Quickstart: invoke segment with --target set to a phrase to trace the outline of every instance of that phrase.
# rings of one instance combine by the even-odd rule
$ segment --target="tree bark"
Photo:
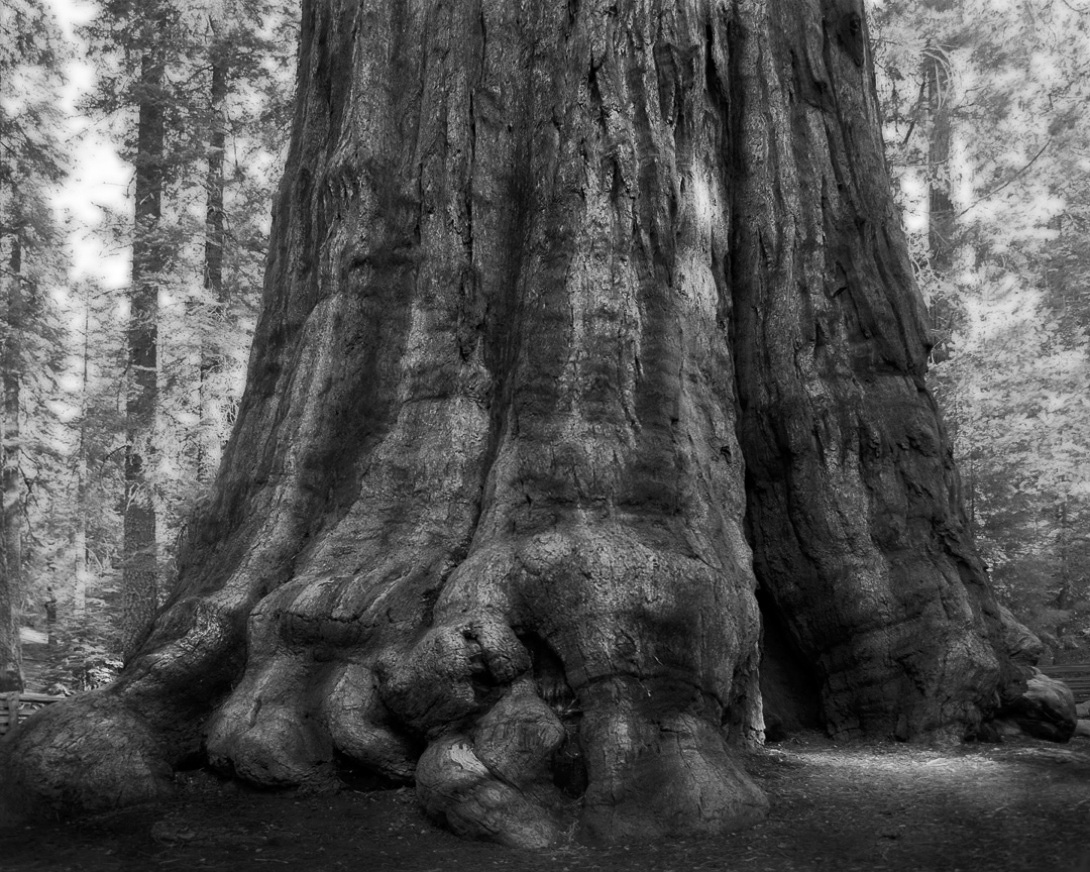
[[[22,540],[25,497],[21,479],[20,456],[21,373],[23,365],[21,343],[24,326],[22,247],[16,231],[9,238],[8,269],[1,286],[6,290],[0,373],[2,388],[2,418],[0,424],[0,484],[2,491],[2,512],[0,516],[0,646],[0,691],[23,690],[24,684],[20,635],[20,617],[23,594]]]
[[[76,463],[76,509],[72,539],[74,582],[72,594],[72,605],[73,617],[81,623],[86,617],[87,592],[91,575],[88,563],[88,514],[90,510],[88,457],[89,453],[88,434],[88,418],[90,410],[90,372],[92,364],[91,349],[91,317],[92,291],[90,285],[85,285],[80,402],[79,427]]]
[[[156,610],[159,598],[156,517],[153,484],[155,457],[155,422],[158,403],[158,286],[167,264],[167,249],[160,226],[165,160],[165,132],[162,103],[165,74],[162,47],[152,41],[141,60],[135,164],[135,228],[133,241],[129,323],[127,332],[128,384],[126,403],[126,448],[124,470],[122,585],[123,596],[122,647],[126,654],[132,653]],[[153,31],[153,21],[143,25]]]
[[[226,238],[224,218],[224,160],[226,141],[226,101],[228,90],[228,46],[222,35],[222,9],[210,17],[212,46],[211,51],[211,76],[209,96],[209,136],[206,177],[206,206],[204,272],[204,291],[212,306],[212,324],[217,326],[226,319],[227,300],[223,278],[223,260]],[[221,448],[218,430],[206,422],[219,419],[218,402],[211,384],[212,377],[224,367],[219,344],[205,325],[202,329],[201,356],[199,378],[199,402],[200,434],[197,447],[197,478],[201,483],[210,481],[219,464]]]
[[[123,787],[125,800],[157,792],[163,766],[203,752],[213,764],[257,784],[325,786],[352,768],[414,783],[425,809],[457,832],[524,846],[556,845],[573,833],[590,840],[636,840],[741,827],[761,819],[767,802],[739,766],[735,749],[762,736],[757,589],[792,646],[812,665],[828,728],[836,735],[911,736],[972,733],[991,707],[1000,666],[993,644],[999,615],[964,530],[948,446],[925,384],[925,319],[889,193],[861,5],[852,0],[514,3],[305,3],[295,132],[276,212],[264,302],[242,406],[209,510],[191,528],[178,583],[141,650],[112,689],[36,717],[4,761],[18,795],[58,805]],[[48,751],[77,716],[83,725],[71,770],[48,767]]]
[[[999,665],[994,653],[998,612],[967,534],[948,442],[924,379],[928,341],[926,320],[891,199],[863,21],[849,4],[826,3],[823,29],[804,18],[780,21],[788,42],[766,52],[757,40],[741,64],[751,107],[767,93],[771,111],[745,113],[736,162],[735,228],[731,274],[734,300],[733,336],[740,414],[739,431],[747,466],[749,524],[763,599],[785,618],[797,647],[817,669],[827,727],[835,734],[893,735],[902,738],[974,724],[986,708]]]
[[[947,46],[928,46],[922,63],[930,128],[928,143],[928,238],[932,267],[942,275],[948,274],[953,266],[954,240],[956,229],[956,217],[952,197],[951,159],[953,132],[951,105],[952,89]]]
[[[928,42],[921,63],[926,111],[929,122],[927,157],[928,210],[928,247],[930,266],[940,280],[949,280],[952,274],[956,250],[957,218],[953,200],[953,176],[952,153],[954,131],[953,102],[953,85],[949,54],[957,47],[951,44],[935,44]],[[957,325],[961,308],[960,301],[939,293],[931,298],[931,311],[935,324],[935,344],[931,353],[935,364],[947,361],[954,352],[952,335]],[[949,12],[953,5],[951,0],[926,0],[925,6],[939,14]]]

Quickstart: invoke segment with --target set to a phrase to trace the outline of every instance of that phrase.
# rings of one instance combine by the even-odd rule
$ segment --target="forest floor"
[[[489,870],[531,872],[731,870],[735,872],[793,872],[810,870],[914,872],[988,870],[999,872],[1090,872],[1090,739],[1076,739],[1064,746],[1022,738],[997,745],[979,744],[940,748],[885,744],[840,744],[809,734],[747,755],[747,768],[768,793],[772,806],[768,821],[755,829],[719,837],[604,848],[577,846],[538,853],[461,840],[427,822],[408,789],[308,795],[248,791],[201,774],[189,775],[177,799],[58,823],[0,831],[0,868],[8,872],[112,872],[116,870],[222,870],[226,872],[270,872],[280,867],[319,872],[344,869],[371,872],[463,872]]]

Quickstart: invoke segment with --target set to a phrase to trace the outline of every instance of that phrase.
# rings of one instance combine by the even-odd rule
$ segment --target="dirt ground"
[[[792,872],[796,870],[965,872],[1090,872],[1090,740],[1077,739],[1067,746],[1027,740],[943,748],[869,744],[839,745],[819,736],[805,736],[748,755],[747,766],[769,795],[773,807],[767,823],[749,831],[713,838],[602,848],[579,846],[532,853],[461,840],[431,825],[420,812],[410,789],[306,795],[249,791],[202,774],[188,775],[177,799],[164,804],[126,809],[66,823],[51,823],[0,832],[0,868],[8,872],[87,870],[229,870],[270,872],[278,868],[380,872],[459,872],[463,870],[518,870],[527,872],[735,870],[739,872]]]

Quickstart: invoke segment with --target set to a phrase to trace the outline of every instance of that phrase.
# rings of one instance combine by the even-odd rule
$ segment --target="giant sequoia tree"
[[[617,839],[730,828],[760,819],[766,802],[735,761],[735,747],[762,734],[761,612],[778,639],[770,668],[819,698],[822,721],[836,735],[966,735],[987,716],[1003,664],[995,649],[996,609],[965,531],[946,440],[924,381],[927,330],[888,187],[861,4],[852,0],[655,0],[316,2],[305,2],[295,134],[282,187],[247,390],[210,506],[192,527],[174,592],[116,685],[42,713],[4,747],[5,782],[21,806],[87,807],[154,796],[171,767],[200,759],[257,784],[325,786],[358,769],[415,784],[424,807],[457,831],[525,845],[553,844],[574,830],[586,838]]]

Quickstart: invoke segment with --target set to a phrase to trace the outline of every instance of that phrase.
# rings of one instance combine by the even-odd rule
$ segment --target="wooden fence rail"
[[[1082,663],[1078,664],[1068,664],[1040,667],[1041,671],[1046,675],[1064,682],[1069,686],[1073,693],[1077,702],[1081,702],[1090,699],[1090,663]]]
[[[35,711],[43,706],[65,699],[65,697],[32,692],[11,692],[4,694],[0,694],[0,735],[5,734],[30,716]]]

